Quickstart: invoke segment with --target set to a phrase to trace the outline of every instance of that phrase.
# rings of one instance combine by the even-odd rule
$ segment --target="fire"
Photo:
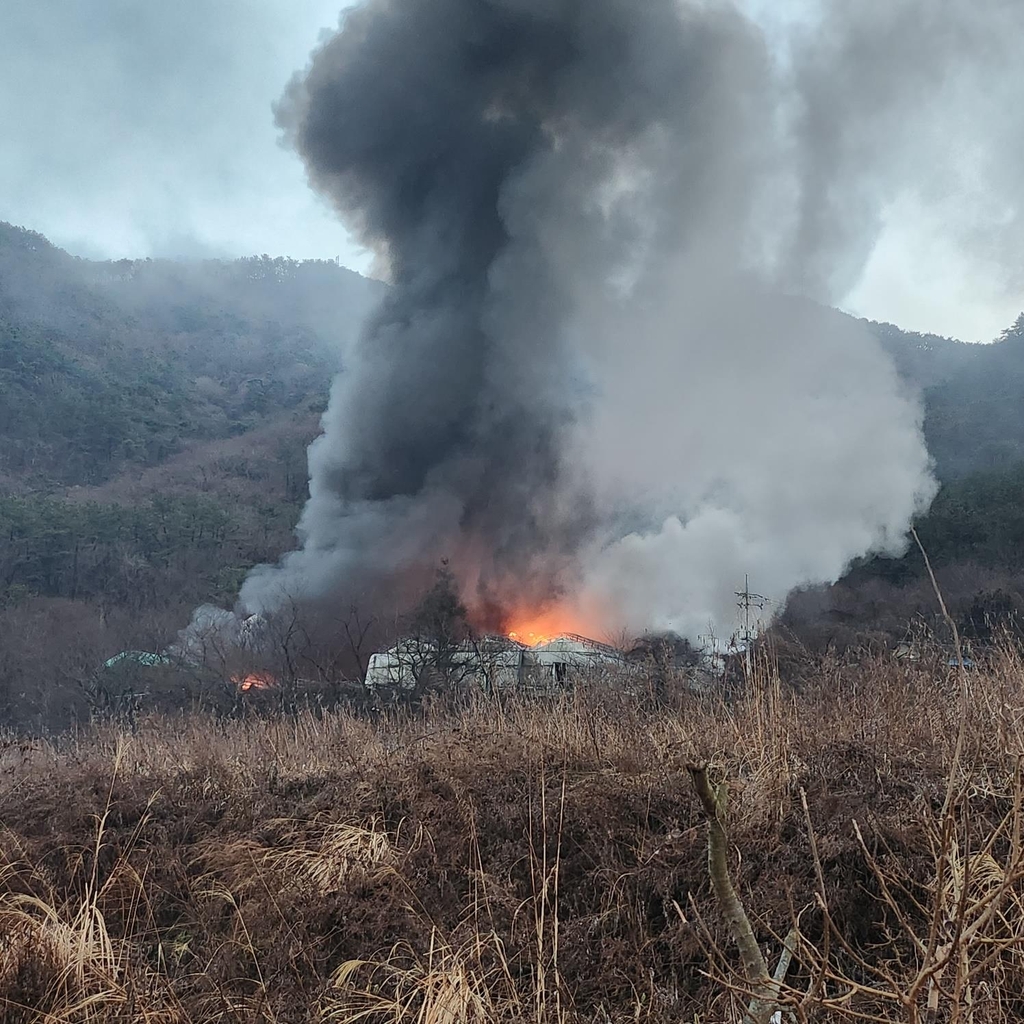
[[[506,633],[509,638],[530,647],[535,647],[543,645],[566,633],[585,633],[585,628],[570,615],[557,609],[552,609],[542,613],[526,613],[514,616],[511,621],[515,626]]]
[[[518,631],[510,631],[507,635],[511,639],[531,647],[535,647],[543,645],[555,638],[552,636],[538,635],[532,632],[521,633]]]
[[[269,673],[261,672],[252,672],[247,674],[232,676],[231,681],[237,686],[240,691],[245,692],[255,689],[261,690],[271,688],[276,684],[276,680]]]

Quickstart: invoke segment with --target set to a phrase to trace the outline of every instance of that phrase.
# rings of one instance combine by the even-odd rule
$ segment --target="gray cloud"
[[[300,163],[279,145],[270,107],[295,69],[303,63],[322,28],[337,27],[340,3],[318,0],[295,5],[274,0],[182,0],[176,4],[73,0],[55,3],[10,0],[0,6],[0,218],[27,225],[80,254],[101,256],[247,254],[251,252],[360,259],[347,242],[347,233],[308,189]]]
[[[819,5],[817,18],[790,38],[790,67],[799,190],[797,209],[798,228],[792,237],[791,269],[799,279],[807,273],[805,254],[812,247],[829,252],[828,281],[800,280],[803,290],[813,290],[833,301],[844,297],[856,284],[880,232],[886,206],[909,193],[938,206],[954,198],[974,198],[968,220],[951,220],[946,229],[975,257],[998,249],[1004,268],[1018,261],[1024,249],[1014,238],[1024,191],[1011,167],[1023,141],[1017,99],[1024,81],[1024,7],[1012,0],[900,0],[867,0],[856,4],[828,3]],[[979,202],[999,205],[1011,216],[996,240],[993,224],[980,214]]]

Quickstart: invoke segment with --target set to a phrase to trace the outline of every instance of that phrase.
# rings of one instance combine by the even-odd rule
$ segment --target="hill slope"
[[[96,263],[75,259],[34,233],[0,223],[0,438],[0,477],[10,489],[45,490],[64,485],[101,483],[129,466],[153,466],[194,443],[241,434],[280,413],[313,408],[324,400],[329,379],[341,366],[344,351],[382,287],[330,262],[257,258],[188,264],[151,260]]]
[[[36,233],[0,222],[0,464],[0,478],[11,488],[45,489],[63,485],[101,484],[126,468],[155,465],[194,444],[242,434],[281,413],[316,409],[354,334],[384,288],[328,261],[295,261],[264,256],[232,261],[179,262],[162,260],[94,262],[73,258]],[[941,478],[951,479],[982,470],[1004,470],[1024,460],[1024,314],[995,344],[984,346],[904,331],[891,324],[866,322],[892,356],[901,374],[925,396],[927,440]]]

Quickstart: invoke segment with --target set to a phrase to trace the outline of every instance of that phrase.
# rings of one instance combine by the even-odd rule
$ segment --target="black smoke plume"
[[[910,518],[934,493],[916,398],[906,394],[877,342],[865,329],[814,304],[840,299],[871,250],[882,210],[917,166],[876,135],[917,114],[926,121],[974,66],[942,22],[891,16],[890,5],[823,5],[817,17],[772,46],[761,26],[729,3],[671,0],[369,0],[350,12],[291,85],[276,114],[286,138],[306,162],[311,183],[374,254],[391,288],[333,386],[322,435],[310,449],[310,499],[299,525],[301,549],[249,576],[241,602],[256,611],[295,597],[403,603],[447,557],[477,618],[500,625],[508,610],[554,602],[573,620],[605,628],[672,627],[691,634],[728,614],[744,571],[776,600],[797,584],[834,579],[860,553],[900,550]],[[987,27],[998,40],[1009,8],[989,4],[964,38],[976,52]],[[885,35],[917,25],[921,61]]]

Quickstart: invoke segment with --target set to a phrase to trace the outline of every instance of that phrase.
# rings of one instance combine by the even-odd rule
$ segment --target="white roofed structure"
[[[535,646],[530,646],[505,636],[487,636],[467,641],[442,654],[435,643],[414,638],[403,639],[388,650],[371,655],[364,683],[369,689],[392,688],[413,690],[425,674],[446,674],[452,683],[473,683],[488,692],[519,687],[545,690],[567,685],[598,668],[623,665],[623,655],[615,648],[575,634],[563,634]]]

